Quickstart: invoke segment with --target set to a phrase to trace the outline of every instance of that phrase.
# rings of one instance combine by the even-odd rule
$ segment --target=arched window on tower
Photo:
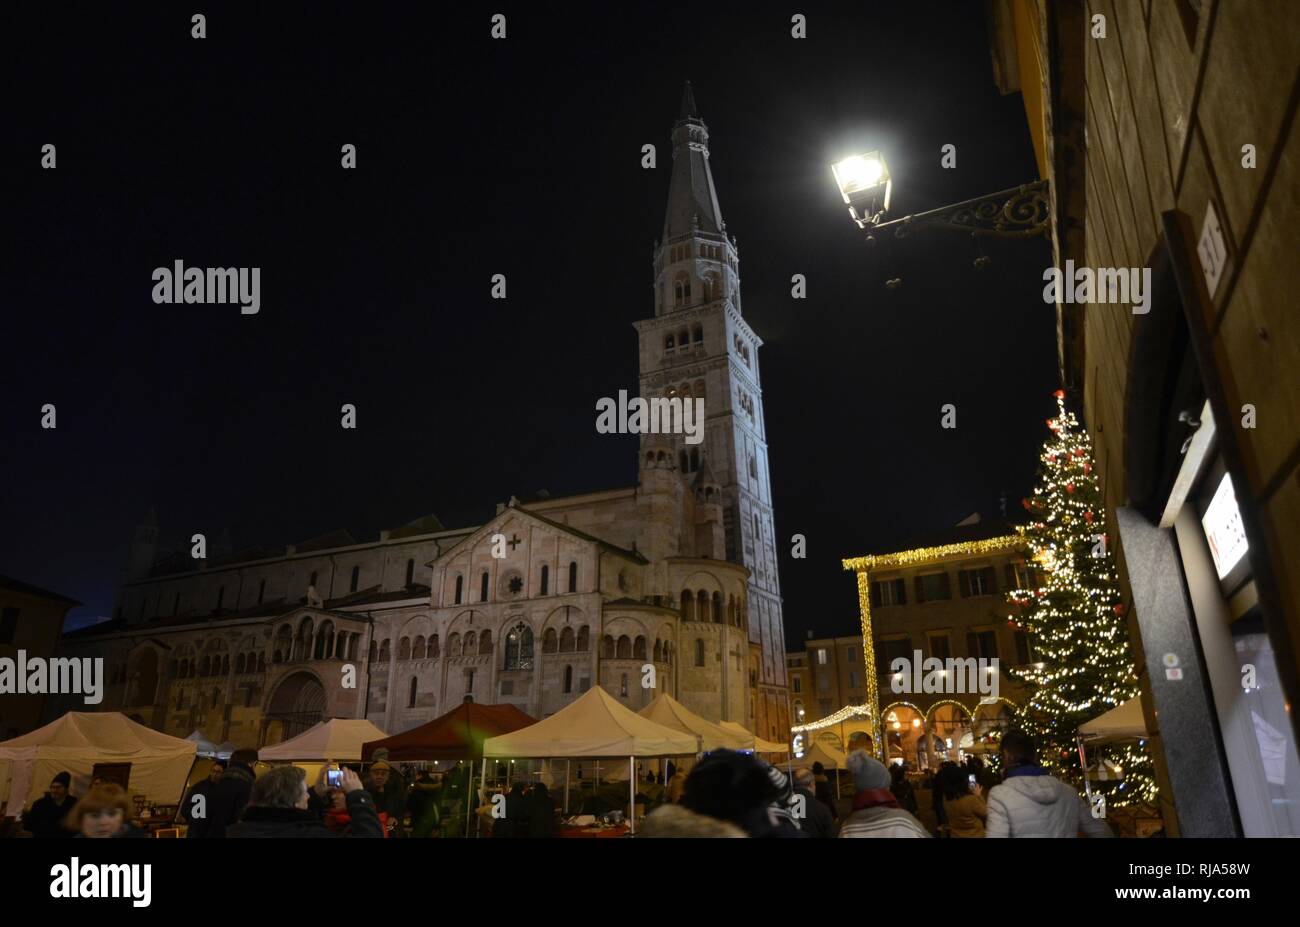
[[[480,602],[486,602],[488,598],[489,582],[489,573],[485,571],[481,574],[480,587]]]
[[[568,586],[568,591],[574,594],[577,590],[577,565],[576,561],[571,561],[569,565]]]
[[[548,628],[543,632],[542,654],[551,654],[558,652],[558,638],[554,628]],[[571,633],[570,629],[565,628],[565,631]]]
[[[681,613],[683,621],[694,621],[695,617],[694,596],[690,589],[685,589],[681,595]]]
[[[712,618],[715,623],[723,623],[724,619],[721,594],[715,591],[712,596]]]
[[[549,579],[549,565],[543,565],[541,569],[540,582],[540,595],[548,595]]]
[[[353,567],[351,574],[350,585],[350,592],[355,593],[358,589],[359,583],[360,569],[359,565]]]
[[[750,455],[748,465],[750,477],[757,479],[758,475],[758,471],[755,458]]]
[[[457,575],[455,579],[454,598],[454,604],[462,604],[463,592],[463,575]]]
[[[705,643],[703,639],[697,638],[694,643],[695,647],[695,667],[705,667]]]
[[[588,652],[590,649],[590,631],[589,626],[585,625],[579,629],[576,648],[578,652]]]
[[[566,665],[563,680],[563,694],[569,694],[572,692],[573,668],[571,665]]]
[[[559,638],[559,652],[573,652],[575,649],[575,636],[572,627],[565,627],[561,632]]]
[[[675,336],[671,334],[666,335],[664,344],[666,353],[672,353],[675,349],[676,345]]]
[[[406,571],[405,586],[408,588],[413,585],[414,575],[414,569],[415,563],[414,559],[408,559],[406,567]]]
[[[418,683],[417,678],[413,676],[410,680],[409,687],[408,704],[408,708],[412,708],[416,707]]]
[[[709,606],[710,598],[708,592],[702,589],[697,591],[697,608],[698,616],[697,620],[701,622],[709,622],[711,618],[709,611]]]

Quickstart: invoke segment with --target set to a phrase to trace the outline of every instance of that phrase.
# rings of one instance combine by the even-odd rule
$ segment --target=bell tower
[[[688,445],[683,435],[669,435],[680,479],[695,483],[703,467],[719,492],[726,559],[750,569],[747,605],[749,640],[762,650],[753,719],[760,737],[784,739],[790,726],[784,653],[784,635],[758,353],[762,341],[741,315],[738,245],[723,221],[709,163],[708,130],[699,114],[691,85],[685,84],[679,115],[672,129],[672,164],[662,241],[656,243],[653,260],[654,317],[635,323],[639,335],[641,396],[705,400],[703,442]]]

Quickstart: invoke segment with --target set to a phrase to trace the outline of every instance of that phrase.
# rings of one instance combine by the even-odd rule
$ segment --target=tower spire
[[[679,116],[672,129],[673,162],[664,230],[664,241],[700,232],[718,234],[723,230],[721,213],[708,162],[708,132],[697,108],[692,85],[687,81],[684,85]]]
[[[688,79],[684,85],[679,116],[679,120],[684,120],[688,118],[698,118],[698,114],[691,83]]]

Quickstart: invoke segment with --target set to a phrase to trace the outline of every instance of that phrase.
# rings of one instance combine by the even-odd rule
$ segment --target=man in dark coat
[[[57,774],[51,782],[49,790],[44,796],[36,801],[23,817],[22,826],[35,837],[58,838],[73,837],[73,832],[64,827],[64,820],[76,804],[76,797],[69,792],[71,777],[67,770]]]
[[[803,817],[796,816],[801,829],[811,838],[830,838],[835,836],[835,822],[827,805],[815,797],[815,775],[807,766],[794,769],[794,794],[803,798]]]
[[[829,779],[825,773],[824,766],[819,762],[814,762],[812,769],[814,777],[814,793],[819,801],[827,807],[833,819],[838,819],[838,810],[836,806],[834,792],[831,787]]]
[[[411,786],[407,805],[407,809],[411,819],[412,837],[429,837],[438,828],[440,821],[439,807],[442,788],[434,779],[428,770],[423,770]]]
[[[225,838],[228,827],[237,822],[249,800],[251,790],[256,778],[253,766],[257,759],[257,751],[249,749],[235,750],[230,759],[230,765],[209,793],[207,805],[208,823],[201,836],[208,838]]]
[[[208,776],[193,786],[185,797],[179,810],[179,816],[188,826],[186,837],[199,838],[206,836],[209,818],[209,812],[213,791],[226,770],[226,762],[221,760],[214,760]],[[201,796],[202,801],[194,801]]]
[[[308,810],[309,794],[303,770],[294,766],[283,766],[267,772],[252,785],[248,803],[239,822],[229,827],[227,833],[230,838],[311,838],[340,836],[325,826],[317,815]],[[350,832],[345,836],[383,838],[383,831],[371,797],[354,771],[345,768],[340,773],[350,818]]]
[[[369,779],[366,788],[379,812],[386,813],[388,818],[390,835],[396,837],[406,836],[402,826],[402,820],[405,813],[408,799],[408,788],[402,775],[392,768],[387,761],[381,760],[372,764],[369,770]]]
[[[536,838],[547,838],[556,836],[556,822],[555,807],[546,785],[540,782],[533,785],[528,796],[529,809],[528,816],[528,836]]]

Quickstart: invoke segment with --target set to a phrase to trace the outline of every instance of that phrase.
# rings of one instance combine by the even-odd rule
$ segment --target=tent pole
[[[486,799],[486,770],[487,758],[485,755],[482,759],[481,772],[480,789]],[[478,828],[476,826],[475,833],[478,837]],[[471,765],[471,781],[472,779],[472,763]]]
[[[564,798],[564,813],[567,817],[569,813],[569,800],[570,778],[570,760],[566,758],[566,772]]]
[[[629,757],[630,781],[630,802],[629,811],[630,833],[635,834],[635,801],[636,787],[635,756]]]

